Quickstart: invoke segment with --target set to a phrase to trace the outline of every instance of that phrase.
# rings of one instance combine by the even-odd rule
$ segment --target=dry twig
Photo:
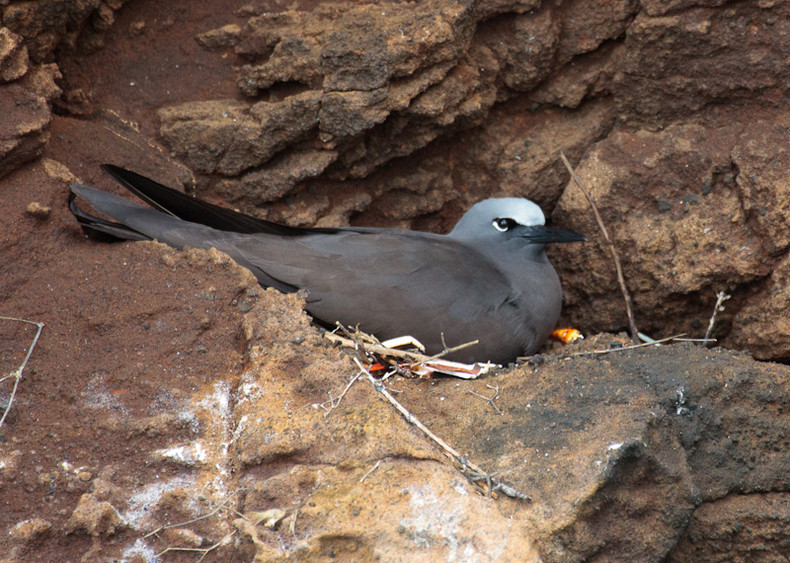
[[[402,350],[383,346],[376,338],[360,331],[353,333],[340,323],[335,323],[345,336],[341,336],[335,332],[328,332],[323,335],[331,342],[338,343],[345,347],[364,351],[370,360],[374,355],[399,359],[408,361],[413,364],[422,365],[426,363],[443,357],[449,354],[478,344],[480,340],[476,340],[452,347],[447,347],[442,334],[442,341],[445,348],[437,354],[430,356],[416,352]]]
[[[339,406],[342,400],[348,391],[361,375],[358,373],[349,381],[345,388],[337,399],[333,399],[331,392],[329,393],[330,401],[329,400],[330,406],[323,415],[326,417],[335,409]]]
[[[618,254],[605,226],[592,196],[584,186],[566,157],[561,150],[560,157],[574,181],[589,202],[599,227],[610,250],[615,266],[618,281],[625,301],[630,331],[632,339],[635,343],[639,342],[637,329],[632,309],[632,302],[631,297],[625,282]]]
[[[190,547],[168,546],[162,551],[156,554],[156,557],[159,558],[166,553],[171,552],[191,552],[202,553],[196,563],[200,563],[209,553],[222,545],[232,537],[237,532],[233,531],[229,533],[219,541],[207,547]]]
[[[442,351],[432,356],[425,356],[423,360],[416,363],[419,365],[424,365],[424,364],[441,358],[451,353],[458,351],[477,345],[480,340],[475,340],[451,347],[447,347],[445,342],[443,332],[441,336],[443,347]]]
[[[376,337],[363,332],[357,329],[353,332],[337,321],[335,330],[343,333],[343,336],[334,331],[324,334],[325,338],[332,342],[353,350],[364,355],[367,363],[387,363],[392,369],[383,376],[384,380],[397,373],[407,378],[412,378],[434,372],[439,372],[444,374],[466,379],[474,379],[481,373],[486,373],[488,365],[475,364],[471,366],[450,361],[438,362],[441,358],[449,354],[479,344],[478,340],[473,341],[452,347],[448,347],[442,335],[443,350],[437,354],[430,356],[414,351],[407,351],[389,347],[379,341]],[[416,345],[422,346],[415,340]]]
[[[396,350],[385,347],[374,337],[358,331],[352,333],[338,322],[338,330],[343,332],[344,336],[333,333],[324,334],[330,341],[337,342],[348,348],[356,350],[358,357],[351,358],[360,370],[350,381],[341,395],[341,399],[356,380],[364,376],[377,392],[386,398],[407,421],[415,426],[442,449],[447,456],[460,467],[461,472],[473,483],[487,483],[482,489],[489,496],[493,497],[499,492],[512,497],[531,502],[531,497],[504,483],[493,479],[495,474],[487,474],[480,468],[469,461],[457,451],[430,430],[399,402],[393,396],[383,383],[391,372],[377,380],[363,364],[360,357],[366,362],[372,362],[379,356],[409,360],[412,367],[435,360],[449,353],[474,345],[477,341],[450,348],[449,349],[442,339],[444,350],[435,356],[427,356],[419,353]],[[493,402],[498,396],[498,388],[489,386],[495,393],[491,398],[482,397],[493,405],[497,412],[502,413]],[[364,475],[364,480],[378,465]],[[402,371],[396,364],[393,369]],[[338,405],[332,401],[333,409]]]
[[[716,317],[718,312],[722,312],[724,309],[723,302],[731,298],[731,296],[722,291],[717,293],[717,300],[711,317],[707,329],[705,336],[705,340],[709,340],[715,323]]]
[[[404,360],[418,361],[426,356],[419,353],[384,347],[378,340],[368,342],[363,342],[365,354],[378,354]],[[356,335],[352,334],[343,326],[338,323],[338,329],[343,331],[344,335],[337,334],[336,332],[328,332],[324,333],[324,337],[331,342],[339,344],[344,347],[359,350],[361,346],[360,340],[370,336],[360,332]]]
[[[415,426],[442,449],[453,461],[459,465],[462,472],[471,482],[475,483],[485,480],[488,486],[484,490],[488,496],[494,496],[497,491],[501,491],[507,495],[524,500],[531,501],[529,496],[507,485],[493,480],[493,474],[488,474],[467,459],[424,425],[420,420],[391,395],[381,381],[376,379],[364,365],[356,358],[352,359],[372,386],[377,391],[411,424]]]
[[[650,346],[656,346],[662,343],[681,339],[681,337],[685,336],[685,332],[680,334],[649,342],[613,348],[585,351],[576,352],[564,355],[568,357],[573,356],[593,355],[624,351]]]
[[[159,533],[168,529],[182,527],[205,519],[209,518],[224,508],[236,494],[240,493],[240,489],[231,493],[222,503],[206,514],[186,521],[173,524],[164,525],[149,533],[143,536],[144,539],[153,536],[158,536]]]
[[[504,416],[502,411],[499,408],[494,401],[498,398],[499,394],[499,387],[486,384],[488,388],[494,391],[494,394],[490,397],[486,397],[472,390],[466,390],[471,394],[478,397],[484,399],[488,403],[492,405],[495,410],[499,415]]]
[[[9,398],[8,403],[0,419],[0,426],[1,428],[13,404],[20,380],[21,380],[23,371],[27,364],[38,341],[43,329],[44,323],[14,317],[0,316],[0,320],[7,320],[25,323],[37,326],[37,331],[29,347],[25,358],[17,369],[0,378],[0,383],[9,377],[14,377],[14,383]]]
[[[380,466],[381,462],[382,461],[378,460],[375,465],[362,476],[359,483],[363,483],[368,476],[369,476]],[[361,375],[361,371],[360,374],[358,375]]]
[[[206,514],[186,521],[173,524],[164,525],[149,533],[142,537],[145,539],[153,536],[164,542],[167,546],[165,549],[156,555],[157,559],[167,552],[173,552],[177,551],[184,552],[194,552],[202,554],[198,561],[198,563],[204,559],[209,553],[225,543],[237,532],[235,530],[229,533],[220,540],[207,547],[183,547],[167,545],[167,541],[158,534],[169,529],[182,527],[211,517],[223,509],[240,490],[240,489],[231,493],[222,503]],[[228,509],[237,514],[236,510]],[[242,514],[238,516],[244,517]]]

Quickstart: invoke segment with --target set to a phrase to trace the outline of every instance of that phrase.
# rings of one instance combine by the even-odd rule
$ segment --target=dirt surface
[[[45,324],[15,392],[12,377],[0,381],[0,526],[0,559],[12,561],[197,561],[304,560],[781,561],[789,558],[788,368],[764,361],[790,359],[788,260],[790,241],[790,136],[787,4],[768,2],[298,2],[10,1],[0,6],[0,314]],[[347,386],[358,370],[349,353],[329,345],[301,308],[300,297],[259,288],[251,274],[217,252],[176,251],[155,243],[106,244],[85,239],[65,204],[71,180],[117,190],[98,168],[104,162],[119,164],[212,201],[291,224],[396,226],[446,232],[470,204],[489,195],[527,196],[543,206],[553,223],[587,234],[588,244],[551,250],[565,288],[564,321],[598,336],[476,381],[393,379],[387,387],[412,413],[470,460],[534,500],[486,496],[435,445],[402,418],[364,379]],[[705,334],[718,291],[730,295],[712,330],[721,343],[740,352],[684,344],[579,357],[575,351],[622,347],[626,317],[607,249],[587,205],[558,159],[566,153],[593,194],[622,259],[640,328],[652,336]],[[0,375],[21,365],[36,333],[33,325],[0,319]]]

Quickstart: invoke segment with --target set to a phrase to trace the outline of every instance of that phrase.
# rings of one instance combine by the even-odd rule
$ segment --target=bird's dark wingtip
[[[119,166],[107,163],[100,165],[101,170],[118,182],[132,190],[136,194],[140,184],[152,185],[166,189],[170,189],[146,177]]]
[[[121,167],[110,164],[102,164],[101,169],[122,185],[154,208],[184,220],[204,225],[220,230],[241,233],[265,233],[283,236],[300,236],[317,232],[329,232],[329,229],[314,229],[293,227],[264,220],[229,209],[214,205],[158,183],[146,177]]]
[[[126,170],[122,168],[112,164],[106,163],[99,166],[104,171],[109,174],[113,174],[117,171],[122,171]]]

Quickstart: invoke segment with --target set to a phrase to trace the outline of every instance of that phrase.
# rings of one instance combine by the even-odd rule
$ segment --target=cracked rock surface
[[[790,8],[782,2],[631,1],[549,2],[508,0],[399,2],[236,1],[10,0],[0,4],[0,314],[45,323],[14,395],[12,377],[0,383],[0,497],[0,553],[9,561],[95,560],[152,561],[234,560],[689,561],[781,561],[789,558],[788,368],[781,363],[790,358],[790,132],[788,47]],[[294,225],[373,225],[446,232],[470,205],[488,196],[530,197],[543,207],[552,224],[583,232],[589,243],[550,249],[566,291],[562,324],[580,327],[589,338],[567,349],[549,345],[540,359],[475,381],[391,379],[387,385],[408,410],[470,461],[534,500],[488,496],[363,380],[348,384],[358,370],[348,352],[329,346],[302,309],[301,297],[259,288],[251,274],[216,251],[176,251],[155,243],[106,244],[85,239],[65,205],[69,182],[76,180],[115,190],[97,166],[116,163],[216,203]],[[652,336],[704,336],[719,291],[729,295],[711,333],[725,349],[685,343],[623,351],[626,316],[609,254],[586,201],[559,160],[563,151],[593,195],[621,258],[640,329]],[[0,378],[20,367],[36,332],[30,325],[0,318]]]

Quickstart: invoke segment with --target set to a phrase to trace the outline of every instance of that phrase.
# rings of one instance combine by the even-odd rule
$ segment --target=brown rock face
[[[788,560],[789,369],[754,359],[787,361],[790,357],[790,65],[790,6],[787,2],[430,0],[423,2],[204,1],[8,0],[0,4],[0,315],[45,323],[16,387],[14,375],[33,343],[36,326],[0,317],[0,554],[8,561],[205,560],[718,561]],[[583,232],[589,243],[549,249],[565,286],[564,320],[588,333],[619,332],[627,323],[608,250],[586,202],[559,160],[566,153],[593,196],[621,258],[640,330],[653,336],[705,334],[718,292],[729,294],[711,333],[732,352],[683,344],[582,357],[554,347],[540,360],[475,381],[390,379],[386,385],[412,413],[465,457],[534,501],[489,497],[361,379],[347,352],[329,346],[302,309],[301,297],[259,288],[251,274],[215,251],[176,251],[155,243],[102,244],[84,239],[65,205],[69,182],[78,180],[110,189],[97,165],[116,163],[218,203],[288,224],[393,226],[446,232],[469,205],[490,195],[528,197],[541,205],[553,224]],[[625,339],[599,333],[570,351],[616,348]]]
[[[669,15],[668,3],[646,9],[635,18],[629,27],[624,46],[623,67],[615,79],[615,89],[619,110],[628,118],[646,123],[667,122],[690,118],[702,109],[720,104],[744,104],[759,108],[778,109],[782,104],[787,90],[788,70],[784,59],[790,44],[790,23],[784,15],[786,7],[771,3],[755,4],[735,4],[726,8],[708,8],[690,7],[695,3],[687,1],[688,9]],[[625,90],[630,93],[626,96],[617,95]]]

